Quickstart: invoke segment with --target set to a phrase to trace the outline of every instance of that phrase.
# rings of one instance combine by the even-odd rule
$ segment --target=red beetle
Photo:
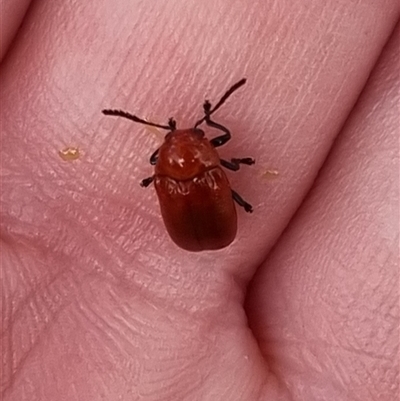
[[[204,117],[197,121],[193,128],[177,129],[175,120],[170,118],[167,126],[148,122],[129,113],[119,110],[101,110],[106,115],[125,117],[135,122],[168,130],[163,144],[150,156],[150,164],[155,165],[155,174],[143,180],[140,185],[147,188],[153,181],[157,192],[164,222],[168,232],[174,242],[180,247],[189,251],[215,250],[226,247],[234,240],[237,230],[237,219],[234,200],[248,212],[252,212],[252,206],[241,198],[239,194],[231,189],[226,175],[221,166],[234,171],[239,170],[240,164],[253,165],[255,160],[251,158],[234,158],[229,161],[220,158],[215,148],[223,145],[231,139],[230,131],[225,127],[211,120],[211,115],[220,108],[232,93],[245,84],[246,79],[242,79],[231,87],[221,98],[214,108],[207,100],[203,105]],[[210,140],[205,137],[204,131],[197,127],[204,122],[210,126],[224,133]]]

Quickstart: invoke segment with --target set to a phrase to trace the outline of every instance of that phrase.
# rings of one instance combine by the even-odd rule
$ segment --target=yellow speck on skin
[[[66,147],[58,152],[60,157],[65,161],[71,161],[79,159],[80,155],[80,152],[78,148],[76,147]]]
[[[279,173],[279,171],[275,169],[267,169],[262,175],[263,178],[270,179],[276,179],[278,177]]]

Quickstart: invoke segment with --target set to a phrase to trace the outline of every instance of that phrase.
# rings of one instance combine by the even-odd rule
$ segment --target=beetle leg
[[[150,164],[152,165],[156,165],[158,159],[158,155],[159,149],[158,149],[151,155],[150,160]]]
[[[249,157],[247,158],[232,158],[231,161],[223,160],[225,159],[220,159],[221,165],[230,170],[234,171],[238,171],[240,168],[240,164],[242,164],[251,165],[255,163],[254,159]]]
[[[251,213],[253,212],[253,210],[252,206],[243,199],[236,191],[232,190],[232,196],[234,200],[235,201],[242,207],[244,208],[246,212]]]
[[[255,160],[254,159],[250,157],[245,157],[247,158],[232,158],[231,161],[232,163],[236,163],[248,165],[252,165],[255,164]]]
[[[141,181],[140,185],[143,187],[148,187],[154,180],[154,176],[153,176],[146,178]]]
[[[214,138],[210,140],[211,145],[214,147],[218,147],[223,145],[231,139],[231,134],[229,130],[226,127],[211,120],[210,115],[206,114],[205,119],[205,121],[207,125],[220,130],[224,132],[225,134]],[[207,113],[206,108],[206,104],[210,105],[211,106],[207,101],[204,106],[205,108],[205,112]]]

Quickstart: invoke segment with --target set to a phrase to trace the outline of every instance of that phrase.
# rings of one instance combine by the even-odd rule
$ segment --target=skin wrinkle
[[[391,235],[384,241],[370,244],[369,231],[382,232],[386,224],[374,224],[395,211],[384,207],[369,221],[358,206],[346,224],[364,221],[366,229],[343,231],[332,215],[335,201],[345,205],[334,210],[340,215],[362,198],[376,201],[374,211],[382,204],[381,178],[358,185],[334,178],[315,188],[336,187],[331,199],[302,209],[307,215],[299,238],[289,232],[300,224],[291,218],[305,197],[363,86],[399,14],[396,1],[370,2],[255,2],[227,1],[109,2],[105,0],[99,3],[57,3],[35,2],[2,69],[2,175],[1,230],[7,240],[1,248],[19,247],[20,263],[2,254],[5,278],[16,280],[13,294],[4,286],[7,301],[14,295],[26,302],[29,293],[37,312],[27,308],[12,316],[12,307],[4,310],[14,328],[6,342],[16,351],[30,350],[23,366],[2,395],[5,400],[30,400],[121,399],[170,400],[189,399],[216,400],[221,393],[231,400],[353,399],[347,394],[335,397],[341,375],[346,376],[348,391],[373,400],[380,385],[387,401],[394,392],[387,390],[396,380],[394,371],[381,362],[373,366],[369,357],[385,343],[382,361],[389,361],[395,347],[390,333],[399,314],[392,304],[396,291],[380,278],[393,245]],[[143,191],[138,183],[152,171],[147,159],[159,143],[145,130],[127,123],[107,122],[99,112],[112,104],[163,123],[172,114],[185,128],[198,119],[204,98],[214,99],[232,82],[245,75],[249,81],[240,97],[215,114],[218,121],[232,128],[232,140],[220,153],[225,158],[253,155],[257,161],[256,170],[229,174],[232,186],[257,206],[254,219],[239,213],[239,233],[236,241],[225,251],[194,256],[175,248],[165,233],[153,187]],[[275,242],[284,255],[259,268],[276,276],[260,282],[262,292],[247,316],[262,314],[256,324],[268,323],[262,333],[252,324],[258,345],[248,327],[241,301],[250,279]],[[360,167],[371,176],[380,167],[343,163],[357,148],[342,149],[332,170],[345,176]],[[331,269],[361,261],[368,268],[376,254],[383,266],[375,275],[365,267],[330,275]],[[314,360],[307,367],[304,349],[287,340],[302,333],[318,345],[312,349]],[[346,335],[330,355],[316,336],[329,315],[327,341],[336,341],[341,331]],[[68,164],[57,155],[60,148],[79,144],[84,157]],[[390,290],[382,298],[377,291],[358,310],[357,298],[374,287]],[[384,332],[378,336],[376,310],[394,314],[393,321],[379,326]],[[279,171],[279,178],[272,182],[258,177],[271,166]],[[377,147],[359,142],[360,152],[375,156]],[[365,141],[394,118],[382,124],[380,116],[370,112],[378,121]],[[316,364],[324,377],[304,376]],[[33,348],[28,341],[32,332],[40,339]],[[353,303],[340,298],[347,291],[354,295]],[[127,324],[117,319],[124,304]],[[370,184],[373,194],[355,192]],[[325,249],[321,248],[336,233],[335,242]],[[279,346],[268,349],[270,335]],[[313,218],[321,205],[329,208]],[[351,241],[351,234],[360,238],[360,245]],[[357,196],[344,197],[352,187]],[[305,299],[299,300],[297,291],[305,291]],[[360,133],[369,132],[359,120]],[[362,342],[374,334],[368,347]],[[50,288],[46,280],[57,277]],[[279,237],[290,220],[285,236]],[[175,365],[171,355],[180,355]],[[318,314],[310,311],[323,305]],[[53,304],[57,318],[50,313]],[[358,338],[359,330],[368,334]]]

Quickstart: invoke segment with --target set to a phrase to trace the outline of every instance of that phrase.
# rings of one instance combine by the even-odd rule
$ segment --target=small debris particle
[[[275,169],[269,169],[265,171],[264,171],[263,175],[262,173],[263,178],[270,179],[276,179],[278,177],[279,173],[279,171]]]
[[[71,161],[76,160],[80,158],[80,152],[78,148],[76,147],[67,147],[59,151],[59,156],[65,161]]]

